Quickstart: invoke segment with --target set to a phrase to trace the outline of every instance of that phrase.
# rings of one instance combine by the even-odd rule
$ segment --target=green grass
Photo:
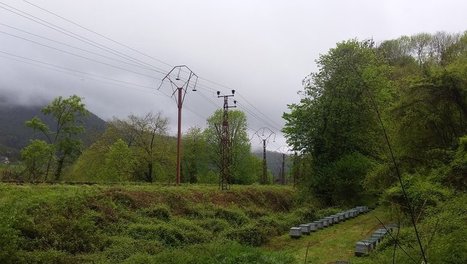
[[[296,193],[292,188],[280,186],[232,186],[232,190],[220,192],[216,186],[188,185],[178,187],[143,184],[111,185],[60,185],[28,184],[22,185],[0,184],[0,263],[295,263],[294,256],[287,254],[280,254],[257,248],[277,234],[285,233],[289,227],[303,218],[303,212],[297,209],[298,203]],[[272,224],[263,229],[265,223]]]
[[[382,221],[387,223],[389,217],[386,212],[379,210],[375,210],[368,213],[321,230],[299,239],[291,239],[287,234],[274,238],[266,245],[262,248],[272,251],[280,250],[289,254],[294,255],[299,263],[305,263],[305,258],[308,247],[307,263],[330,263],[339,260],[349,260],[353,259],[355,242],[363,239],[371,235],[374,230],[380,227],[380,224],[376,217]]]
[[[388,222],[389,214],[380,209],[317,232],[297,240],[292,239],[287,235],[290,227],[317,219],[341,210],[337,208],[317,209],[316,205],[301,202],[293,188],[281,186],[234,186],[228,191],[219,191],[216,185],[184,185],[179,187],[143,184],[105,185],[62,185],[28,184],[22,185],[0,184],[0,263],[304,263],[307,246],[309,245],[307,263],[328,263],[332,261],[352,259],[352,263],[369,263],[379,257],[356,259],[352,257],[355,242],[366,237],[380,225],[375,216]]]

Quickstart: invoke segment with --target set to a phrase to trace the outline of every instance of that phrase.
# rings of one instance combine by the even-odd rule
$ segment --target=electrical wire
[[[134,58],[121,52],[96,42],[88,38],[81,36],[54,24],[30,14],[20,10],[2,2],[0,4],[9,7],[7,8],[0,6],[3,9],[18,15],[22,17],[47,27],[92,46],[113,54],[117,56],[144,66],[145,69],[152,69],[150,70],[160,69],[155,66]],[[81,25],[56,13],[25,0],[23,1],[43,11],[53,15],[76,26],[99,36],[105,39],[128,49],[139,54],[152,59],[170,67],[172,65],[152,56],[137,50],[131,47]],[[263,113],[251,103],[240,93],[237,94],[255,111],[253,111],[245,106],[241,107],[245,110],[259,121],[266,123],[280,133],[279,125],[273,120]],[[223,90],[228,89],[233,90],[228,86],[224,85],[206,78],[200,77],[200,79],[215,85],[223,89]],[[198,87],[214,92],[217,90],[202,83]],[[207,99],[215,105],[216,104],[203,95]],[[163,71],[157,71],[155,72],[163,73]],[[99,53],[94,55],[102,56]],[[155,78],[152,76],[148,76],[146,77]],[[81,49],[76,47],[71,47],[74,48]],[[253,113],[255,112],[260,114]]]
[[[120,80],[105,77],[83,72],[78,70],[74,70],[67,68],[62,67],[48,63],[20,56],[15,55],[7,52],[0,51],[1,53],[18,58],[13,58],[5,56],[0,54],[0,57],[10,60],[34,66],[43,69],[51,70],[65,74],[84,80],[84,79],[96,81],[113,85],[114,86],[125,88],[130,88],[137,91],[142,92],[153,94],[154,87],[146,86],[138,84]],[[195,111],[191,107],[185,106],[187,110],[197,116],[202,120],[207,120],[207,118]],[[173,97],[161,91],[157,91],[171,100]],[[89,75],[86,77],[82,76],[84,75]]]
[[[110,78],[96,74],[89,73],[78,70],[65,67],[33,59],[3,51],[0,50],[0,54],[1,53],[14,57],[32,62],[45,66],[48,68],[54,68],[67,71],[70,72],[78,73],[84,75],[92,76],[92,77],[104,79],[112,81],[126,84],[142,88],[150,89],[154,90],[154,87],[147,86],[129,82],[121,80]],[[32,63],[27,63],[30,64]]]
[[[88,38],[81,36],[70,31],[62,27],[56,25],[43,19],[42,19],[4,3],[0,1],[0,8],[27,19],[39,24],[73,38],[92,46],[110,53],[127,60],[132,61],[139,64],[154,68],[156,70],[161,70],[161,74],[165,71],[160,69],[140,60],[131,57],[121,52],[106,46],[98,43]]]
[[[117,62],[126,64],[132,66],[147,70],[155,71],[154,69],[136,64],[121,60],[114,58],[95,52],[75,46],[62,42],[46,37],[27,31],[13,26],[2,23],[0,23],[1,26],[7,27],[26,34],[42,39],[62,45],[68,47],[85,52],[91,54],[107,59],[116,61]],[[161,73],[163,73],[159,71],[155,72]]]
[[[26,0],[22,0],[28,4],[33,6],[45,12],[53,15],[78,27],[87,31],[95,34],[107,40],[126,48],[137,53],[146,57],[152,59],[165,65],[170,67],[174,67],[172,65],[152,56],[135,49],[125,44],[110,38],[93,30],[90,29],[62,16],[49,10],[31,2]]]
[[[32,43],[38,45],[64,53],[73,56],[77,57],[97,63],[110,67],[126,71],[135,74],[150,78],[154,78],[153,76],[137,72],[129,69],[114,65],[104,62],[96,60],[95,59],[84,56],[74,53],[57,48],[44,44],[16,35],[12,34],[2,31],[0,31],[0,34],[8,35],[8,36],[24,40]]]

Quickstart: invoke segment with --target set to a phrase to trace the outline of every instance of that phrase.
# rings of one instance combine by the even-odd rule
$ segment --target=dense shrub
[[[193,245],[180,249],[176,248],[167,250],[156,255],[152,256],[148,254],[136,254],[129,258],[124,263],[132,264],[135,263],[148,264],[146,263],[183,264],[199,263],[208,264],[216,264],[220,263],[227,264],[249,264],[253,263],[272,264],[287,264],[296,263],[294,258],[288,254],[284,253],[264,252],[258,249],[241,245],[235,242],[229,241],[217,241],[202,245]]]
[[[190,188],[173,191],[169,188],[149,186],[123,186],[119,187],[89,186],[44,185],[19,187],[0,184],[0,256],[0,263],[197,263],[291,263],[291,256],[281,256],[249,247],[263,245],[271,236],[283,234],[299,218],[292,212],[277,212],[270,207],[262,204],[266,194],[254,195],[267,190],[269,197],[280,199],[275,204],[282,204],[282,200],[292,200],[290,191],[286,188],[283,194],[279,188],[269,191],[261,186],[244,191],[225,193],[209,187],[194,187],[195,193]],[[165,199],[175,198],[184,196],[183,201],[166,203]],[[216,247],[222,247],[225,254],[218,254]],[[260,205],[255,205],[256,200],[260,200]],[[161,192],[148,191],[156,189]],[[189,199],[191,194],[195,199]]]
[[[249,220],[248,218],[241,210],[237,209],[217,208],[215,210],[215,217],[217,218],[224,219],[230,223],[230,224],[240,226],[246,224]]]
[[[19,232],[12,227],[7,219],[7,215],[3,215],[0,211],[0,263],[15,263],[17,259],[16,258],[16,254],[19,247]]]
[[[440,184],[429,180],[417,174],[413,175],[405,176],[404,187],[405,185],[408,198],[413,208],[420,210],[423,210],[430,206],[435,206],[441,203],[450,197],[452,193],[448,188],[444,187]],[[382,197],[383,204],[389,205],[390,204],[396,204],[400,206],[400,208],[407,208],[407,202],[404,197],[400,185],[397,185],[385,191]]]
[[[143,210],[144,214],[149,217],[154,218],[161,220],[166,221],[170,220],[171,216],[169,209],[167,206],[160,205],[158,206],[154,206]]]
[[[181,246],[189,244],[201,243],[206,241],[210,238],[207,233],[199,227],[181,222],[174,224],[160,223],[162,224],[134,224],[129,226],[128,230],[128,234],[135,239],[156,240],[167,246]]]
[[[267,230],[264,228],[260,226],[254,225],[250,225],[241,228],[235,229],[227,233],[226,236],[228,238],[237,241],[242,244],[244,245],[255,246],[259,246],[267,242],[268,241],[268,237]]]
[[[114,263],[123,261],[135,254],[140,253],[145,253],[153,255],[158,253],[162,251],[164,247],[160,242],[152,240],[138,240],[128,237],[112,237],[110,241],[110,246],[105,249],[104,254],[106,258],[110,260]]]
[[[219,233],[229,229],[230,227],[229,223],[226,221],[222,219],[202,219],[204,220],[199,220],[198,225],[202,228],[210,232],[215,236],[219,234]]]
[[[71,201],[65,200],[53,206],[44,204],[39,204],[26,210],[27,215],[18,218],[22,220],[16,222],[14,227],[19,231],[23,239],[23,248],[28,250],[41,249],[59,250],[73,254],[84,252],[92,252],[101,248],[105,242],[101,235],[99,230],[94,222],[94,218],[89,211],[85,211],[80,201]]]
[[[58,264],[77,263],[77,261],[73,260],[73,256],[62,251],[52,250],[48,250],[46,251],[36,251],[26,252],[28,251],[19,252],[20,257],[17,263],[40,264],[47,264],[51,263]]]

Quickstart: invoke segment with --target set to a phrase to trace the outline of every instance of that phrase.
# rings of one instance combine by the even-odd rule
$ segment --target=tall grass
[[[271,237],[284,232],[303,218],[303,210],[298,209],[295,193],[291,188],[269,186],[235,187],[225,192],[218,191],[217,186],[190,186],[174,187],[145,185],[117,185],[109,186],[101,185],[83,186],[55,185],[18,185],[0,184],[0,263],[200,263],[291,263],[295,260],[291,256],[263,251],[257,247],[267,242]]]

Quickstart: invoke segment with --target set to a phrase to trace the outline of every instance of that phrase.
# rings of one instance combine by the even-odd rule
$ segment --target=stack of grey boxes
[[[369,254],[377,245],[381,243],[385,236],[386,236],[390,233],[394,232],[394,230],[399,227],[395,224],[389,224],[391,225],[387,225],[383,228],[380,228],[373,232],[371,236],[369,238],[356,242],[355,249],[355,256],[365,256]]]
[[[353,218],[362,213],[365,213],[369,211],[369,208],[366,206],[357,206],[357,207],[332,215],[325,217],[315,221],[309,223],[301,224],[298,226],[290,228],[289,235],[293,238],[299,238],[303,235],[310,235],[311,233],[323,228],[342,222],[348,219]]]

